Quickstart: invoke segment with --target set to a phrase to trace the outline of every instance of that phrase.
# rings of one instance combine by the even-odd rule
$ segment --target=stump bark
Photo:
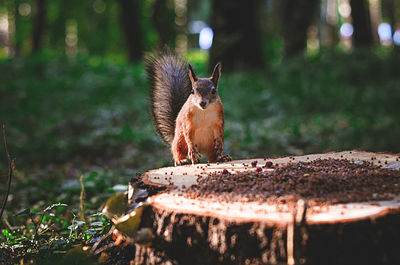
[[[291,208],[278,203],[246,201],[222,202],[208,197],[198,198],[187,195],[187,188],[198,183],[198,178],[213,172],[222,172],[226,169],[231,173],[256,170],[249,165],[256,160],[258,164],[265,164],[265,159],[249,159],[217,164],[201,164],[163,168],[150,171],[143,175],[143,180],[146,184],[156,186],[176,186],[177,188],[154,195],[149,198],[150,207],[145,211],[142,226],[152,227],[155,237],[151,247],[136,246],[135,264],[311,264],[400,264],[400,194],[393,194],[390,200],[341,203],[321,206],[316,205],[308,206],[306,201],[300,199],[296,206]],[[269,159],[274,165],[312,161],[319,159],[344,159],[358,163],[365,161],[393,170],[400,170],[399,155],[355,151],[341,152]],[[363,176],[359,176],[361,182]]]

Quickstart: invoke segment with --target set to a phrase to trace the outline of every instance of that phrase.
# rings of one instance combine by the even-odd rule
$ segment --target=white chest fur
[[[193,114],[192,118],[194,133],[194,137],[193,141],[197,146],[199,152],[203,154],[207,154],[208,149],[214,138],[213,128],[216,122],[218,122],[217,116],[218,114],[217,107],[216,103],[212,103],[204,110],[202,110],[197,107],[193,108]]]

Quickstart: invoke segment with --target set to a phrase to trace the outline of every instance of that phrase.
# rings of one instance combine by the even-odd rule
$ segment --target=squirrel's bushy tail
[[[169,49],[162,49],[147,57],[145,61],[146,63],[146,70],[149,82],[150,82],[150,99],[151,101],[150,112],[156,131],[163,141],[171,146],[174,137],[175,121],[180,110],[190,94],[191,88],[191,84],[188,73],[188,63],[175,53]]]

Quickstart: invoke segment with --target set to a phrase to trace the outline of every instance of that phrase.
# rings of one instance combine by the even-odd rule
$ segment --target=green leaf
[[[75,219],[69,227],[68,225],[68,229],[73,230],[73,231],[77,229],[77,228],[82,226],[85,225],[85,222],[81,221],[75,221]]]
[[[99,173],[95,171],[92,171],[87,177],[85,180],[85,182],[93,181],[95,178],[99,176]]]
[[[115,185],[111,188],[115,191],[113,192],[125,192],[127,190],[128,186],[126,185],[117,184],[118,185]]]
[[[102,222],[98,221],[99,222],[94,222],[90,223],[90,226],[93,227],[93,226],[100,227],[104,225]]]
[[[113,218],[117,219],[125,214],[128,210],[128,203],[126,193],[118,193],[108,199],[106,204],[102,212],[104,215],[110,219],[114,219]]]
[[[9,233],[8,229],[4,229],[3,234],[6,238],[10,239],[14,239],[15,237],[10,233]]]
[[[23,209],[17,212],[14,216],[24,215],[27,214],[25,215],[30,215],[32,213],[30,208],[27,208]]]
[[[128,214],[123,216],[118,219],[117,220],[113,219],[116,229],[126,236],[134,238],[136,234],[136,232],[139,227],[144,207],[140,207]]]
[[[45,212],[46,212],[51,210],[56,207],[61,207],[59,206],[63,207],[67,207],[69,205],[61,203],[55,203],[57,204],[53,204],[47,207],[42,211]]]
[[[94,217],[103,216],[103,213],[99,212],[94,214],[89,215],[89,217]]]
[[[68,242],[67,240],[62,238],[57,238],[59,239],[55,239],[51,241],[51,243],[57,246],[64,245],[68,243]]]

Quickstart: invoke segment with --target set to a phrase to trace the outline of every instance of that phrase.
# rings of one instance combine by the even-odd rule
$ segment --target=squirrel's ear
[[[189,64],[188,63],[189,76],[192,83],[192,85],[195,81],[199,80],[198,79],[191,65]]]
[[[220,78],[221,72],[221,63],[217,63],[214,68],[212,75],[210,79],[213,83],[217,86],[219,78]]]

